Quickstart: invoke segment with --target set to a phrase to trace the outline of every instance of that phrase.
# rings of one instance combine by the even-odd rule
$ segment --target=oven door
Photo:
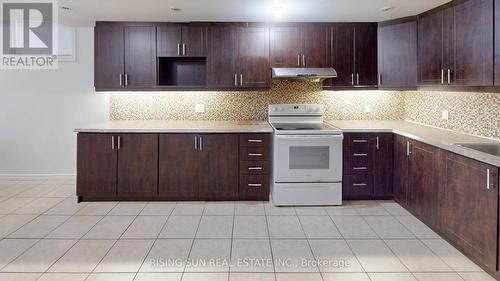
[[[317,182],[341,182],[342,178],[342,147],[343,135],[275,135],[274,140],[274,176],[275,182],[294,182],[298,183]]]

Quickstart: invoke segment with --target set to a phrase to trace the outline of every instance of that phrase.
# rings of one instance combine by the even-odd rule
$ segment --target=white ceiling
[[[353,22],[376,21],[382,21],[417,14],[450,1],[448,0],[59,0],[60,5],[70,7],[70,11],[60,9],[60,18],[62,22],[77,25],[91,25],[96,21],[153,21],[176,22],[199,21],[214,21],[269,22],[281,21],[288,22],[336,22],[349,21]],[[282,16],[278,19],[272,10],[276,7],[282,7]],[[394,5],[395,9],[383,13],[380,8]],[[172,7],[183,9],[179,12],[170,11]]]

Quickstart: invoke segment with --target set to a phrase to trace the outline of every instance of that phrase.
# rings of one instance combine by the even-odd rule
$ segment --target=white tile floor
[[[0,280],[96,280],[229,281],[405,281],[446,281],[450,280],[473,281],[494,280],[473,263],[408,212],[392,201],[351,201],[340,207],[277,208],[266,202],[200,202],[76,203],[74,181],[0,181]]]

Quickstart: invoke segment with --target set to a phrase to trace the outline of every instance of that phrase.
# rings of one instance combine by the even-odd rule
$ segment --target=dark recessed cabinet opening
[[[158,57],[158,80],[159,86],[206,86],[206,58],[202,57]]]

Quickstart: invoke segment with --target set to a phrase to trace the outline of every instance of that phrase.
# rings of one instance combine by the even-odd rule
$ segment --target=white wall
[[[59,70],[0,70],[0,178],[19,177],[56,176],[67,176],[76,174],[76,135],[72,130],[80,126],[107,120],[109,115],[109,95],[94,92],[93,83],[93,28],[78,28],[77,33],[77,62],[59,62]]]

